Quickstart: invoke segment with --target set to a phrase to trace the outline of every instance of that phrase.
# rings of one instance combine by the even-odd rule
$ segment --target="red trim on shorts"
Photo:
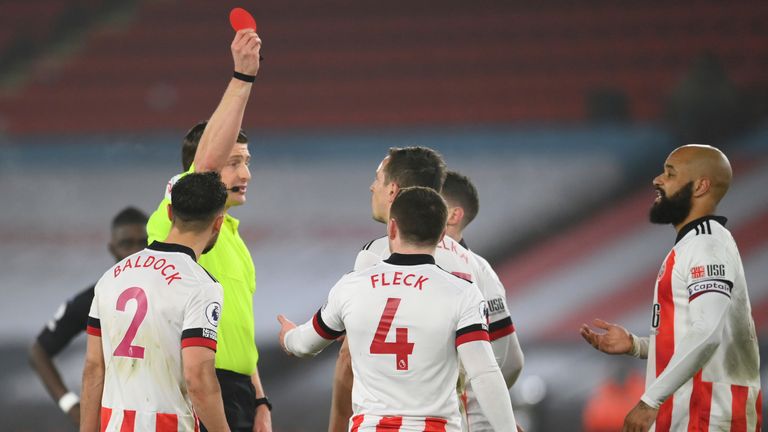
[[[86,333],[90,335],[100,337],[102,336],[100,328],[93,327],[91,326],[87,326],[86,329]]]
[[[120,430],[120,432],[135,432],[135,418],[136,410],[123,410],[123,418]]]
[[[446,419],[438,418],[427,417],[425,420],[425,427],[424,432],[446,432],[446,427],[447,421]]]
[[[484,330],[478,330],[467,333],[463,334],[457,337],[455,343],[456,347],[468,342],[477,341],[490,341],[490,338],[488,332]]]
[[[731,385],[732,405],[731,432],[747,432],[747,418],[746,411],[749,388],[744,386]]]
[[[462,412],[464,418],[465,418],[468,431],[466,432],[471,432],[471,426],[469,422],[468,411],[468,395],[466,389],[461,393],[460,397],[459,395],[460,402],[464,410],[463,414]]]
[[[178,418],[176,414],[172,414],[156,413],[156,425],[155,432],[178,432]]]
[[[758,393],[758,394],[756,402],[756,406],[757,422],[755,432],[761,432],[762,430],[762,393],[761,389]]]
[[[215,352],[217,348],[217,342],[211,339],[200,337],[190,337],[188,338],[182,339],[181,344],[182,348],[196,346],[205,347],[209,348]]]
[[[352,426],[350,430],[350,432],[358,432],[358,430],[360,426],[364,420],[364,415],[357,415],[352,418]]]
[[[398,416],[389,416],[387,417],[382,417],[376,427],[376,432],[386,432],[399,431],[402,424],[402,417]]]
[[[705,432],[709,431],[712,397],[712,383],[702,381],[702,370],[699,370],[693,378],[693,384],[689,407],[689,419],[688,432]]]
[[[508,324],[510,325],[495,330],[489,333],[489,337],[490,341],[493,341],[513,333],[515,332],[514,324]]]
[[[657,299],[660,306],[660,322],[657,330],[656,341],[655,370],[657,378],[662,373],[668,364],[674,352],[674,317],[675,319],[674,300],[672,290],[672,275],[675,262],[675,250],[673,249],[667,256],[664,266],[664,272],[661,278],[658,282]],[[669,432],[671,427],[673,397],[671,397],[662,404],[657,415],[656,426],[656,432]]]
[[[104,407],[102,406],[100,410],[100,432],[104,432],[106,429],[109,423],[112,413],[112,409],[110,408]]]

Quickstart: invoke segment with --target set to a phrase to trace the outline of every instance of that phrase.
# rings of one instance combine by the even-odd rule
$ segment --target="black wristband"
[[[260,406],[261,405],[266,405],[269,411],[272,411],[272,405],[269,401],[267,397],[262,397],[264,398],[256,398],[255,401],[256,407]]]
[[[234,71],[233,76],[235,78],[242,81],[252,83],[255,81],[256,76],[254,75],[249,75]]]

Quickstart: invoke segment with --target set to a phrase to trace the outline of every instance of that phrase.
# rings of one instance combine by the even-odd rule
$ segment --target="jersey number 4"
[[[402,299],[396,298],[388,298],[386,306],[380,320],[373,340],[370,347],[370,354],[384,354],[395,355],[397,370],[408,370],[408,356],[412,354],[414,347],[414,343],[408,341],[408,328],[395,328],[395,342],[387,342],[386,339],[392,325],[393,320]]]
[[[136,300],[136,309],[132,320],[123,338],[116,348],[113,355],[116,356],[143,359],[145,348],[131,344],[135,337],[141,324],[146,316],[148,307],[146,294],[140,287],[131,287],[122,292],[118,298],[116,308],[119,311],[125,311],[129,300]]]

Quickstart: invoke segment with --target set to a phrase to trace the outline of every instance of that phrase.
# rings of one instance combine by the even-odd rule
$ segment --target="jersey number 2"
[[[118,311],[125,311],[128,300],[135,300],[137,304],[134,316],[125,335],[114,351],[115,356],[144,359],[144,347],[133,345],[131,343],[134,339],[141,324],[146,316],[148,307],[146,294],[140,287],[131,287],[122,292],[118,298],[116,306]]]
[[[388,354],[396,356],[396,366],[397,370],[408,370],[408,356],[412,354],[414,347],[414,343],[408,341],[408,328],[395,328],[396,335],[395,342],[386,342],[393,320],[402,299],[396,298],[388,298],[384,311],[381,317],[373,340],[370,347],[370,354]]]

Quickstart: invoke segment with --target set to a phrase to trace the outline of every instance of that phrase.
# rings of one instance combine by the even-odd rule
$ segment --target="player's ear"
[[[693,190],[693,197],[699,197],[707,193],[711,188],[711,182],[709,178],[705,177],[702,177],[694,181]]]
[[[464,217],[464,212],[463,208],[456,206],[458,207],[449,207],[449,214],[447,220],[447,226],[460,225]]]
[[[112,240],[110,240],[107,245],[108,246],[108,250],[115,260],[115,261],[119,261],[117,252],[114,244]]]
[[[169,220],[172,221],[173,221],[173,217],[172,206],[173,205],[169,204],[167,206],[167,215]]]
[[[388,239],[393,240],[396,238],[398,230],[397,227],[396,222],[394,218],[390,218],[388,222],[387,229]]]
[[[222,214],[218,214],[214,220],[213,225],[213,231],[217,233],[220,232],[224,219],[224,215]]]
[[[392,203],[397,196],[400,190],[399,186],[395,181],[391,181],[387,186],[389,190],[388,193],[389,191],[388,199],[389,197],[389,202]]]

